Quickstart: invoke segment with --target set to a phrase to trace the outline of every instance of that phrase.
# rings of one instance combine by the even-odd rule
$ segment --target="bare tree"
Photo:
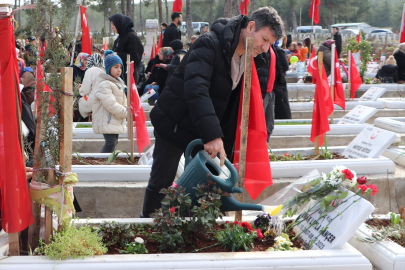
[[[255,4],[256,0],[252,0],[250,1],[251,5],[250,14],[254,13],[252,12],[255,11]]]
[[[142,36],[143,38],[143,27],[142,12],[142,0],[140,0],[139,5],[139,12],[140,24]]]
[[[296,1],[294,0],[290,0],[291,16],[292,21],[293,25],[294,32],[297,33],[297,23],[295,7]]]
[[[167,0],[165,0],[165,4],[166,14],[166,23],[170,22],[169,21],[169,15],[168,8],[168,4]]]
[[[154,17],[156,20],[157,16],[156,4],[156,0],[154,3]]]
[[[163,15],[162,8],[162,4],[161,0],[156,0],[158,1],[159,17],[159,23],[162,23],[163,21]]]
[[[125,0],[121,0],[121,12],[124,16],[126,14],[125,11]]]
[[[209,22],[210,26],[211,26],[214,20],[213,9],[215,2],[215,0],[210,0],[210,9]]]
[[[134,1],[130,0],[127,0],[126,7],[127,5],[126,11],[126,15],[129,16],[133,21],[133,15],[134,17],[132,3]]]
[[[191,11],[191,0],[186,0],[186,19],[187,31],[188,39],[190,40],[193,34],[192,16]]]
[[[223,13],[223,17],[225,18],[229,18],[233,16],[234,12],[233,13],[234,3],[237,1],[235,0],[225,0]]]

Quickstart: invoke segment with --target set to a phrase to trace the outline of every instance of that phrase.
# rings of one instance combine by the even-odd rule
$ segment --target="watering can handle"
[[[189,163],[190,163],[193,158],[191,156],[192,150],[193,150],[195,146],[202,145],[204,145],[201,139],[197,139],[193,141],[187,146],[184,156],[185,156],[185,164],[184,168],[186,168]]]

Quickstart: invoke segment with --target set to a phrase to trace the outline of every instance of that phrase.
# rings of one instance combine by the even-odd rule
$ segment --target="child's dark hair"
[[[302,46],[302,42],[298,42],[297,44],[298,46]]]
[[[312,84],[312,76],[310,75],[306,75],[308,76],[305,76],[303,80],[305,82],[303,83],[311,82]]]

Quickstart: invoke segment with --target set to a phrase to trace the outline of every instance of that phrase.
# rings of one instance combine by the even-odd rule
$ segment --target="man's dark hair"
[[[312,82],[312,76],[310,75],[306,75],[308,76],[305,76],[303,80],[305,82],[303,83]]]
[[[333,29],[335,29],[339,31],[339,28],[337,27],[333,27]]]
[[[298,46],[302,46],[303,45],[302,42],[298,42],[297,44]]]
[[[167,23],[163,22],[162,24],[161,22],[161,26],[167,27],[168,26]]]
[[[250,21],[254,21],[256,25],[256,30],[254,31],[257,31],[265,27],[269,27],[275,36],[277,40],[281,39],[284,35],[284,24],[281,18],[275,9],[271,7],[263,7],[254,11],[250,17]]]
[[[181,17],[179,16],[183,14],[180,12],[174,12],[173,14],[172,12],[171,18],[173,22],[175,19]]]

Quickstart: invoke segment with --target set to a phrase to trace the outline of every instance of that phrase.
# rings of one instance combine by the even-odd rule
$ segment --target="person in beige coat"
[[[106,74],[104,67],[104,61],[102,55],[95,53],[88,57],[87,61],[86,72],[79,91],[80,95],[82,96],[79,101],[79,111],[83,118],[87,118],[92,111],[92,107],[94,94],[100,74]]]
[[[125,91],[125,83],[120,77],[122,74],[122,68],[123,64],[121,59],[110,50],[105,51],[105,66],[106,74],[100,74],[97,82],[97,86],[94,92],[94,96],[92,108],[93,116],[93,131],[97,134],[103,134],[105,140],[105,144],[101,150],[101,153],[109,153],[113,152],[118,141],[118,135],[126,132],[127,102]]]

